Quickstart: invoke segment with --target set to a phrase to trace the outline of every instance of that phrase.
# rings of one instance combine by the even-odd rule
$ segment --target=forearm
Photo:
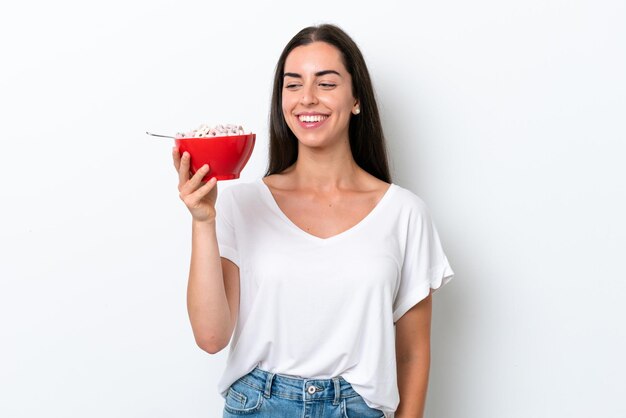
[[[430,362],[430,353],[428,348],[424,348],[423,350],[407,356],[398,358],[397,368],[400,399],[400,404],[395,414],[395,418],[423,418],[424,414],[427,391],[428,386]]]
[[[215,222],[200,222],[192,221],[192,247],[187,294],[187,308],[195,339],[199,346],[208,352],[217,352],[230,340],[230,312],[226,294],[215,228]]]

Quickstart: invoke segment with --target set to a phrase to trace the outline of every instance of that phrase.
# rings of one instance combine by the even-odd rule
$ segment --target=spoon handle
[[[151,133],[146,131],[146,134],[157,137],[167,138],[176,139],[175,137],[171,136],[162,135],[156,134]]]

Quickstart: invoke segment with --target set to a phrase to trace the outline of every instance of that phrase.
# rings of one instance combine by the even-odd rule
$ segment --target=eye
[[[319,86],[322,88],[327,89],[331,89],[337,86],[333,83],[327,83],[327,82],[325,83],[319,83]]]
[[[294,90],[300,87],[302,85],[298,83],[288,83],[286,84],[285,84],[284,88],[288,90]]]

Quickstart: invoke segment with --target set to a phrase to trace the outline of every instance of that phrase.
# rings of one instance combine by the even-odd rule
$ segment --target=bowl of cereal
[[[190,156],[190,169],[193,174],[205,164],[209,165],[209,172],[202,180],[206,181],[214,177],[220,180],[238,179],[242,170],[248,161],[254,148],[256,135],[252,133],[246,133],[241,126],[230,125],[217,125],[213,127],[202,125],[197,129],[183,133],[177,133],[174,138],[180,153],[188,152]]]

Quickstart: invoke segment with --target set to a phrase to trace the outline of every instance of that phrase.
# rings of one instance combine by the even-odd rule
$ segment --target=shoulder
[[[245,195],[253,193],[257,193],[259,188],[260,179],[256,179],[258,180],[243,182],[225,184],[219,189],[219,194],[224,195],[238,196]]]
[[[410,190],[400,186],[394,183],[391,187],[393,188],[393,198],[397,207],[413,212],[424,214],[428,214],[428,207],[425,201],[419,196]]]
[[[258,181],[261,183],[264,183],[264,185],[273,191],[290,191],[294,189],[293,180],[292,176],[285,174],[280,173],[278,174],[272,174],[265,177]]]
[[[253,201],[257,201],[258,199],[261,180],[257,180],[253,181],[227,184],[221,187],[218,192],[218,204],[225,205],[229,205],[230,203],[235,201],[241,203],[252,200]]]
[[[407,189],[394,184],[393,204],[387,206],[394,206],[395,212],[389,216],[394,216],[396,224],[400,229],[405,237],[410,240],[430,237],[434,228],[433,218],[429,209],[425,201],[419,196],[413,192]]]

